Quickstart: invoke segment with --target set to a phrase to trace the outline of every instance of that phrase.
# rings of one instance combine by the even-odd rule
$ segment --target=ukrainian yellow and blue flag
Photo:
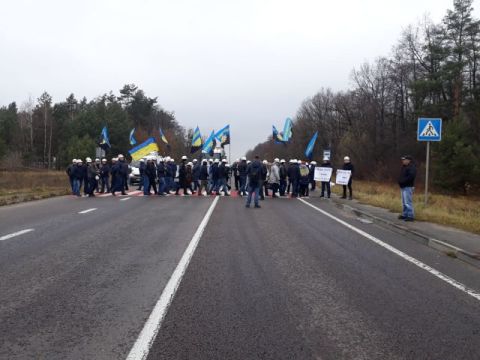
[[[158,152],[159,148],[153,137],[151,137],[144,142],[131,149],[129,152],[133,160],[138,160],[148,155],[153,152]]]
[[[225,145],[230,144],[230,125],[228,125],[226,126],[220,130],[215,134],[215,138],[219,140],[222,147]]]
[[[200,132],[198,125],[197,128],[195,130],[192,138],[191,153],[192,154],[196,152],[201,149],[203,144]]]
[[[109,136],[107,127],[105,126],[104,126],[101,132],[101,135],[100,140],[98,145],[105,151],[111,147],[109,140]]]
[[[215,145],[216,147],[215,135],[215,131],[212,130],[212,132],[208,139],[205,142],[202,149],[202,152],[206,154],[210,154],[210,156],[213,156]]]
[[[159,128],[159,131],[160,137],[163,143],[167,145],[167,148],[170,148],[170,145],[163,131],[162,132],[162,128]]]

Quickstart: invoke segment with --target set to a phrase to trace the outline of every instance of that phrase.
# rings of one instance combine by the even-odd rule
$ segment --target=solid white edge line
[[[341,224],[353,231],[357,233],[388,250],[413,264],[426,271],[454,287],[480,301],[480,293],[472,289],[452,278],[416,259],[399,250],[392,246],[369,234],[360,229],[357,228],[319,208],[302,199],[297,199],[300,201]]]
[[[97,208],[92,208],[78,212],[78,214],[84,214],[97,210]]]
[[[8,239],[34,231],[34,229],[25,229],[14,233],[8,234],[1,237],[0,236],[0,241],[8,240]]]
[[[131,197],[126,197],[128,198],[121,198],[120,201],[125,201],[131,199]]]
[[[142,360],[146,358],[161,326],[162,322],[179,286],[188,266],[216,205],[220,197],[215,197],[203,219],[192,238],[164,289],[160,297],[146,322],[134,345],[127,356],[127,360]]]

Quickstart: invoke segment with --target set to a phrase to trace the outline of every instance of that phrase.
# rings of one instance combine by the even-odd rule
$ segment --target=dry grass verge
[[[70,194],[68,179],[65,173],[60,171],[0,171],[0,205],[6,205],[28,201],[42,199],[62,195]]]
[[[464,230],[480,234],[480,198],[472,196],[467,197],[463,196],[441,195],[443,194],[430,193],[428,206],[424,206],[424,192],[416,191],[414,198],[415,215],[416,219],[455,227]],[[353,186],[354,198],[363,203],[387,209],[393,212],[400,213],[402,208],[399,187],[395,184],[389,184],[367,181],[354,181]],[[342,191],[342,186],[336,185],[333,191],[339,195]]]

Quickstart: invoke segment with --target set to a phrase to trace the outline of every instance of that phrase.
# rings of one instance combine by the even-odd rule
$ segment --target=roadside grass
[[[70,194],[68,179],[65,173],[61,171],[0,171],[0,206],[18,203],[27,201],[36,200],[62,195]]]
[[[439,224],[452,226],[463,230],[480,234],[480,198],[476,196],[445,195],[436,193],[429,193],[429,204],[424,206],[424,193],[417,190],[414,195],[415,218],[419,220],[431,222]],[[387,209],[393,212],[400,213],[402,209],[400,194],[400,190],[396,184],[388,184],[370,181],[364,181],[354,180],[353,185],[353,193],[355,199],[362,203],[371,205]],[[342,186],[337,185],[333,187],[333,192],[342,195]]]

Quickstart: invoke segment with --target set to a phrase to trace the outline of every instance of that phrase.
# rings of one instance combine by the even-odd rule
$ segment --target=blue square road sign
[[[442,119],[438,118],[418,118],[417,141],[441,141],[442,123]]]

